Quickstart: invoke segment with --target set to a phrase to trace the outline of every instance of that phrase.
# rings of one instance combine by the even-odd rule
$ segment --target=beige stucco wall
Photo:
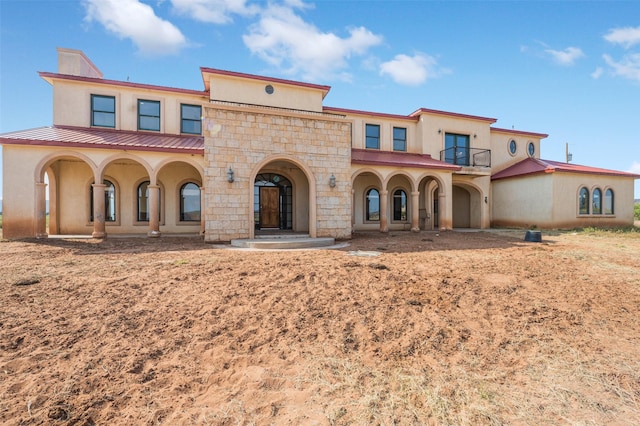
[[[535,150],[533,158],[540,158],[540,139],[535,137],[518,133],[508,133],[501,131],[491,131],[491,138],[492,164],[492,175],[529,157],[527,147],[530,142],[534,144]],[[516,153],[512,156],[509,150],[509,145],[511,140],[516,141]]]
[[[54,222],[59,234],[91,234],[94,226],[90,221],[89,188],[98,175],[110,180],[116,185],[116,222],[106,222],[107,234],[146,234],[149,230],[149,222],[136,222],[137,204],[137,185],[142,181],[155,179],[160,186],[162,203],[160,231],[168,233],[199,233],[200,223],[179,222],[179,186],[186,181],[202,183],[202,157],[185,154],[170,154],[143,152],[126,152],[118,150],[72,149],[60,147],[47,147],[4,145],[3,150],[3,168],[4,172],[3,187],[3,234],[5,238],[36,237],[36,209],[37,183],[43,183],[44,174],[47,170],[53,174],[49,178],[52,182],[47,190],[52,203],[50,210],[56,214]]]
[[[301,207],[300,202],[295,199],[298,230],[308,231],[311,236],[345,238],[350,238],[351,198],[350,161],[350,123],[320,114],[281,115],[259,108],[248,108],[227,109],[207,107],[205,111],[205,177],[206,197],[209,201],[206,208],[205,241],[227,241],[237,238],[248,238],[254,236],[253,209],[253,192],[255,176],[262,170],[282,170],[297,173],[295,186],[308,184],[308,207]],[[235,181],[230,184],[227,180],[227,171],[233,168]],[[332,173],[336,179],[336,186],[332,189],[328,183]],[[306,210],[308,208],[308,229],[303,229]]]
[[[138,121],[138,100],[147,100],[160,101],[160,133],[180,134],[180,104],[201,105],[208,102],[207,97],[165,91],[142,89],[133,87],[98,84],[61,79],[55,81],[53,92],[53,125],[62,125],[84,127],[91,127],[91,95],[115,96],[116,103],[115,129],[122,130],[137,131]]]
[[[529,227],[534,225],[541,228],[569,228],[589,226],[609,227],[616,226],[628,226],[633,224],[633,180],[629,178],[601,175],[593,175],[573,173],[548,173],[494,181],[492,188],[492,226],[503,226]],[[611,188],[614,192],[614,201],[615,215],[578,215],[578,191],[583,186],[587,186],[591,195],[596,187],[602,189],[603,199],[606,189]]]

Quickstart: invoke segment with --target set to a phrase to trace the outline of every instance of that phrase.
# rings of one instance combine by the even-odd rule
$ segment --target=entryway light
[[[233,171],[230,166],[227,172],[227,179],[229,183],[235,182],[234,181],[234,171]]]
[[[333,188],[336,186],[336,179],[333,173],[332,174],[330,177],[329,182],[330,187]]]

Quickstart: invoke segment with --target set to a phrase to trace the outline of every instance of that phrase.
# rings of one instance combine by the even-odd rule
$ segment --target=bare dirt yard
[[[6,425],[254,425],[573,424],[640,424],[640,232],[543,232],[542,243],[524,242],[524,231],[358,234],[347,247],[334,250],[292,251],[252,251],[223,248],[194,239],[167,237],[156,239],[0,241],[0,423]]]

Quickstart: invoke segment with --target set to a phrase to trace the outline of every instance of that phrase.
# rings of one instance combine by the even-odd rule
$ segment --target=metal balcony
[[[453,147],[440,151],[440,160],[451,164],[469,167],[491,167],[491,151],[487,149],[457,147]]]

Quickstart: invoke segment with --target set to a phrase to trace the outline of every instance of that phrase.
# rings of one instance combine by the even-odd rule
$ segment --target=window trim
[[[591,191],[585,186],[581,186],[578,191],[578,215],[581,216],[586,216],[590,214],[591,198]],[[583,209],[581,204],[582,194],[584,190],[586,193],[586,202],[585,206],[587,210],[583,212]]]
[[[157,100],[145,99],[137,99],[137,129],[140,131],[149,131],[160,132],[162,127],[161,114],[161,107],[162,109],[161,101]],[[158,116],[146,114],[142,114],[140,106],[144,102],[152,103],[157,105],[158,112]],[[158,123],[157,128],[142,128],[142,117],[147,118],[157,118]]]
[[[445,132],[444,137],[444,141],[445,163],[468,167],[471,163],[471,135],[467,134],[449,132]],[[462,158],[467,161],[459,162],[457,157],[458,149],[465,150]],[[447,136],[454,136],[454,145],[448,148],[447,145]],[[464,147],[457,145],[458,138],[466,138],[467,145]],[[450,162],[447,156],[447,149],[453,149],[454,155]]]
[[[392,191],[391,206],[392,206],[391,223],[410,223],[410,209],[409,198],[406,190],[402,187],[398,187]],[[401,191],[404,195],[405,203],[405,212],[406,218],[404,219],[401,218],[397,220],[395,216],[396,212],[396,193]]]
[[[528,156],[532,158],[535,157],[536,149],[535,144],[531,141],[530,140],[527,144],[527,152]]]
[[[365,123],[365,149],[371,149],[380,150],[381,144],[381,125],[372,123]],[[369,136],[368,132],[369,128],[374,129],[372,128],[377,128],[377,136]],[[375,139],[377,143],[375,147],[368,146],[370,137],[372,141]]]
[[[407,150],[407,129],[408,128],[404,127],[393,126],[392,129],[393,151],[404,152],[408,151]],[[396,130],[403,130],[404,132],[404,137],[403,139],[397,138],[396,137]],[[403,143],[403,148],[401,149],[396,148],[396,142],[400,142]]]
[[[177,196],[178,202],[178,210],[177,223],[184,225],[191,225],[200,224],[202,219],[202,185],[197,181],[193,179],[187,179],[177,185],[178,192]],[[194,184],[198,188],[199,194],[199,210],[200,218],[196,220],[183,220],[183,201],[182,194],[184,187],[190,184]]]
[[[381,216],[381,190],[374,186],[365,189],[364,194],[363,223],[380,223]],[[368,200],[369,202],[369,193],[376,190],[378,198],[378,219],[370,219],[369,205]]]
[[[507,145],[507,149],[509,153],[512,157],[516,155],[518,150],[517,141],[514,139],[510,139]],[[513,150],[512,148],[513,145]]]
[[[180,103],[180,132],[184,134],[202,135],[202,105]],[[198,108],[200,112],[198,119],[192,119],[184,117],[184,107],[189,107]],[[194,132],[186,131],[184,125],[185,122],[194,123],[198,122],[199,128],[199,132]]]
[[[599,215],[597,216],[603,215],[603,199],[602,190],[598,187],[596,187],[592,189],[591,194],[591,214],[594,215]],[[596,212],[596,203],[595,205],[596,199],[596,191],[599,195],[599,202],[598,209]]]
[[[133,208],[134,209],[133,214],[134,221],[133,222],[134,226],[138,226],[149,225],[149,220],[139,220],[139,189],[142,184],[146,182],[150,185],[150,179],[145,177],[140,180],[138,180],[134,186],[134,200],[135,200]],[[159,225],[164,225],[164,197],[164,187],[159,183],[155,183],[159,188]]]
[[[90,97],[90,126],[93,127],[112,128],[116,128],[116,96],[111,95],[91,94]],[[101,110],[97,110],[94,106],[94,100],[95,98],[111,99],[113,102],[113,111]],[[113,125],[106,125],[96,124],[95,115],[96,113],[109,114],[113,115]]]
[[[612,188],[608,187],[607,187],[604,192],[603,203],[603,215],[610,217],[615,216],[615,192]],[[607,213],[607,201],[608,195],[606,195],[610,193],[611,203],[611,211]]]

